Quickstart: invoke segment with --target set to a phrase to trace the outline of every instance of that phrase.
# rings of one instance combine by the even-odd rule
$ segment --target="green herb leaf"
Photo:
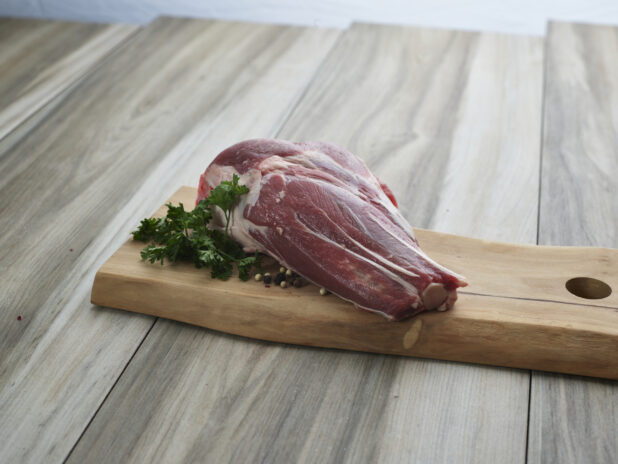
[[[225,230],[226,236],[228,233],[229,224],[232,210],[241,195],[248,193],[249,191],[248,187],[238,184],[240,178],[235,174],[233,174],[233,181],[223,181],[211,191],[207,199],[208,204],[221,208],[224,214],[226,221]]]
[[[132,232],[133,238],[134,240],[138,240],[146,242],[151,239],[154,235],[156,231],[157,225],[157,218],[146,218],[142,220],[138,229]]]
[[[249,279],[251,270],[256,263],[257,259],[257,255],[255,256],[251,256],[244,258],[240,259],[238,262],[239,278],[244,281],[246,281]]]
[[[138,228],[132,232],[133,239],[150,243],[141,252],[142,259],[151,263],[159,262],[163,264],[165,259],[171,262],[181,259],[192,260],[197,268],[205,267],[211,269],[211,277],[227,280],[233,272],[233,264],[237,265],[240,279],[247,280],[254,266],[260,270],[260,255],[247,256],[240,245],[229,237],[228,230],[232,211],[240,196],[250,191],[246,186],[238,184],[240,178],[234,174],[232,181],[225,181],[212,190],[208,198],[200,201],[192,211],[185,211],[183,204],[174,205],[170,203],[166,204],[167,210],[166,216],[161,218],[147,218],[142,220]],[[226,219],[225,233],[207,227],[213,215],[213,207],[220,207]]]

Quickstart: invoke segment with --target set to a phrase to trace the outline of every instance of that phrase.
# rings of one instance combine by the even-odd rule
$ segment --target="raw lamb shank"
[[[270,139],[256,139],[239,143],[221,152],[201,176],[198,191],[198,201],[208,196],[211,189],[236,174],[250,190],[234,209],[231,221],[231,236],[249,252],[262,252],[275,258],[284,266],[362,309],[380,314],[392,320],[401,320],[426,310],[448,310],[457,298],[456,288],[467,285],[463,277],[437,264],[420,249],[411,227],[398,211],[396,201],[390,189],[376,178],[361,160],[349,152],[332,144],[317,142],[299,143]]]

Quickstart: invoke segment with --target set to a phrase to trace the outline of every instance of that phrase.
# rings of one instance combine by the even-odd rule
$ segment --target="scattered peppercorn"
[[[22,316],[20,315],[18,315],[17,318],[18,321],[21,321],[22,320]]]
[[[257,272],[254,276],[254,278],[257,282],[262,281],[266,288],[270,288],[270,284],[273,283],[283,288],[287,288],[290,286],[297,288],[301,288],[304,284],[303,279],[296,273],[283,267],[280,267],[279,272],[273,278],[271,273],[267,272],[263,274]],[[330,293],[324,288],[320,288],[320,295],[326,295]]]
[[[319,292],[320,294],[320,295],[324,296],[328,294],[329,292],[324,288],[320,288]]]

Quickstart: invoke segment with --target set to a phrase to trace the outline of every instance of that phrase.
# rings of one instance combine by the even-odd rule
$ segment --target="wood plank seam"
[[[539,245],[541,215],[542,182],[543,164],[544,140],[543,138],[545,119],[546,101],[545,97],[547,85],[548,48],[547,33],[547,22],[546,25],[546,32],[543,41],[543,55],[541,105],[540,125],[539,150],[538,188],[537,205],[536,244]],[[528,379],[528,402],[526,428],[524,463],[528,464],[529,454],[530,430],[530,424],[532,401],[532,385],[533,371],[530,369]]]
[[[79,436],[75,441],[70,450],[62,462],[65,463],[69,460],[78,443],[87,431],[92,423],[92,422],[114,389],[124,373],[137,353],[152,330],[159,318],[155,317],[150,326],[142,338],[140,342],[128,360],[120,373],[113,383],[92,415]]]
[[[617,311],[616,307],[612,306],[600,305],[596,305],[584,302],[589,300],[584,300],[580,303],[576,302],[571,302],[560,300],[551,299],[543,298],[532,298],[500,295],[489,293],[483,293],[458,290],[458,294],[463,294],[481,296],[486,296],[496,298],[512,299],[516,300],[529,301],[556,303],[568,305],[589,307],[594,308],[611,309],[609,310]]]

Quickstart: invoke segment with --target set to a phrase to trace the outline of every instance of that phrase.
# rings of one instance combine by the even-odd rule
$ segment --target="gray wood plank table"
[[[138,29],[135,25],[109,25],[23,19],[0,18],[0,140],[19,126],[29,127],[25,121],[59,95],[68,90],[77,83],[82,76],[99,63],[102,58]]]
[[[88,301],[94,272],[127,237],[129,231],[181,185],[196,185],[199,174],[220,150],[239,140],[255,137],[332,141],[358,154],[395,193],[403,213],[413,225],[464,235],[515,242],[617,246],[616,125],[618,44],[616,29],[556,24],[550,28],[548,41],[535,37],[357,24],[345,31],[183,19],[162,18],[126,37],[81,74],[79,82],[48,97],[44,116],[22,118],[0,142],[0,426],[0,462],[357,462],[434,463],[615,462],[617,382],[447,362],[280,345],[237,337],[179,323],[93,306]],[[0,91],[13,85],[0,74]],[[41,78],[41,88],[56,88]]]
[[[153,318],[91,307],[89,299],[94,272],[124,240],[139,218],[150,214],[177,187],[176,182],[190,171],[192,184],[212,155],[239,137],[253,137],[278,130],[340,32],[278,26],[169,19],[160,19],[132,36],[61,100],[54,111],[0,158],[0,286],[2,323],[0,337],[0,462],[63,462],[153,325]]]
[[[582,245],[618,248],[618,28],[564,23],[551,23],[548,29],[540,216],[538,240],[540,244],[559,245]],[[563,462],[618,463],[618,381],[581,378],[573,376],[534,372],[532,376],[529,439],[529,463]],[[618,291],[617,281],[613,290]]]

